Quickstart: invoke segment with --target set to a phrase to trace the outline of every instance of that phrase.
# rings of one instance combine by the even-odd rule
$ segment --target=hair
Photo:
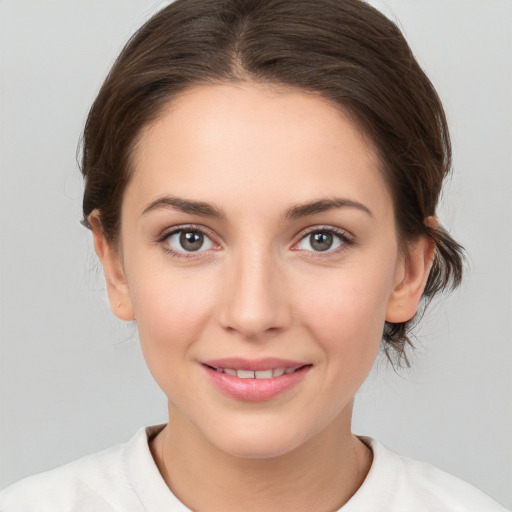
[[[132,175],[131,156],[142,130],[158,117],[168,103],[182,92],[196,85],[246,81],[288,86],[319,95],[338,107],[353,120],[372,143],[380,158],[381,169],[393,200],[398,236],[402,243],[427,235],[435,244],[435,255],[423,294],[424,306],[439,292],[457,287],[462,278],[463,248],[440,226],[432,226],[424,220],[435,215],[442,184],[451,167],[451,144],[444,110],[435,89],[415,59],[399,28],[379,11],[360,0],[177,0],[148,20],[130,39],[115,62],[90,110],[83,133],[81,169],[86,182],[83,203],[83,223],[90,228],[89,215],[96,211],[105,236],[114,246],[118,240],[123,193]],[[392,361],[408,363],[405,347],[412,344],[408,335],[414,319],[403,323],[386,323],[383,334],[385,353]]]

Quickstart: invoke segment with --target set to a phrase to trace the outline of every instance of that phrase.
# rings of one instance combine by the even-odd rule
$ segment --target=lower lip
[[[221,372],[215,370],[210,367],[203,365],[209,378],[214,385],[224,393],[238,400],[258,402],[270,400],[287,391],[301,382],[312,366],[305,366],[289,374],[283,374],[282,376],[265,379],[258,379],[254,378],[244,379]]]

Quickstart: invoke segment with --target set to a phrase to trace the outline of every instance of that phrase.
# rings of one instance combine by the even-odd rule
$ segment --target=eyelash
[[[207,251],[178,251],[172,248],[166,241],[173,235],[184,232],[194,232],[202,234],[207,239],[215,246],[219,246],[214,242],[213,238],[203,226],[187,224],[187,225],[176,226],[168,231],[164,232],[157,240],[158,243],[162,244],[164,251],[172,255],[173,257],[181,259],[195,258]]]
[[[316,233],[330,234],[337,238],[341,242],[339,246],[334,249],[328,249],[324,251],[307,251],[313,253],[314,257],[325,258],[346,250],[355,243],[354,239],[344,230],[330,226],[316,226],[305,230],[298,234],[299,240],[293,244],[293,248],[308,237]],[[203,226],[197,225],[183,225],[176,226],[170,230],[163,233],[156,241],[162,245],[164,250],[176,258],[182,259],[195,258],[213,249],[208,249],[205,251],[178,251],[172,248],[167,241],[171,236],[184,232],[196,232],[201,234],[215,246],[219,247],[207,230]],[[291,249],[297,251],[301,249]]]
[[[352,236],[348,234],[345,230],[325,225],[327,226],[316,226],[312,228],[308,228],[300,233],[298,234],[299,240],[293,245],[296,246],[308,237],[316,233],[330,234],[339,239],[340,245],[336,248],[323,251],[308,251],[318,258],[326,258],[347,250],[351,246],[355,244],[355,241]],[[296,251],[301,249],[292,249]]]

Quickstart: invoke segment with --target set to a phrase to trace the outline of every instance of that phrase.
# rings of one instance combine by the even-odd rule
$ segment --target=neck
[[[329,511],[336,510],[346,503],[362,484],[371,465],[371,451],[350,432],[351,406],[349,412],[338,418],[322,432],[291,452],[272,458],[245,458],[232,455],[216,448],[184,418],[172,413],[172,420],[151,443],[151,449],[156,463],[166,483],[177,497],[192,510],[222,510],[227,512],[240,510],[242,504],[245,511],[289,511],[306,510]]]

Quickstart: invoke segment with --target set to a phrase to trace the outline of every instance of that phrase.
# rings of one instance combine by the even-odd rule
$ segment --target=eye
[[[194,228],[184,228],[175,231],[166,236],[165,241],[173,252],[180,253],[202,252],[210,249],[214,247],[214,243],[212,241],[206,234],[199,230]]]
[[[331,228],[329,229],[319,229],[308,233],[301,239],[297,245],[297,249],[315,252],[332,252],[346,244],[350,244],[351,243],[347,236],[342,232],[337,232]]]

